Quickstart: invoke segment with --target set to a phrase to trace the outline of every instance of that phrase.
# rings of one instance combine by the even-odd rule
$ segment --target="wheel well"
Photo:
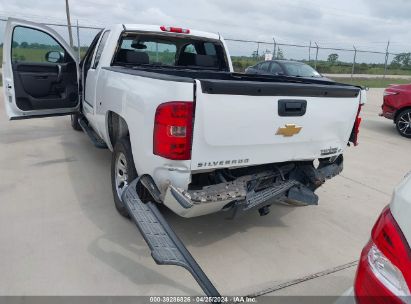
[[[398,115],[404,111],[405,110],[411,109],[411,106],[407,106],[407,107],[402,108],[396,111],[394,118],[394,122],[396,123],[397,121]]]
[[[115,145],[118,140],[119,139],[125,137],[129,137],[129,132],[128,127],[126,122],[121,116],[114,112],[109,111],[111,112],[108,112],[107,120],[107,124],[110,141],[112,147],[114,148]]]

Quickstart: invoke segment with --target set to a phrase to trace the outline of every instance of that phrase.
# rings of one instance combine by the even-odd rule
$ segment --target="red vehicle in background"
[[[392,85],[385,89],[384,94],[382,109],[382,113],[379,115],[393,120],[396,125],[398,131],[403,137],[411,138],[411,84],[407,84],[405,85]]]

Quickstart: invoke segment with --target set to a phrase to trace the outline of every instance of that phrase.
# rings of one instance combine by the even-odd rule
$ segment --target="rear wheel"
[[[134,166],[134,162],[131,150],[131,146],[129,141],[126,137],[118,140],[114,147],[114,150],[112,155],[111,170],[111,174],[112,190],[114,198],[115,206],[118,212],[123,216],[129,218],[129,215],[125,205],[124,204],[121,199],[122,194],[130,182],[134,180],[138,176],[136,170]]]
[[[399,114],[396,120],[396,124],[397,130],[400,134],[401,135],[408,138],[411,138],[411,109],[406,109]]]
[[[71,117],[71,125],[74,130],[78,131],[82,131],[82,129],[78,121],[78,120],[80,117],[80,115],[78,114],[72,114]]]

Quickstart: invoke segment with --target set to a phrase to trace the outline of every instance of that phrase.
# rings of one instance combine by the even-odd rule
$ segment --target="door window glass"
[[[176,44],[166,41],[159,40],[155,40],[133,39],[133,37],[129,38],[128,37],[123,39],[120,50],[117,55],[116,61],[120,61],[128,63],[139,62],[137,63],[143,62],[149,64],[171,65],[175,65],[175,58],[177,50]],[[142,53],[139,56],[133,55],[133,52]]]
[[[270,63],[271,62],[266,61],[268,62],[265,62],[260,65],[260,69],[264,71],[268,71],[268,70]]]
[[[110,31],[106,31],[103,35],[100,42],[99,46],[96,53],[94,63],[93,68],[96,68],[99,62],[104,48]]]
[[[281,74],[283,73],[282,69],[278,63],[274,62],[272,62],[270,68],[270,72],[273,74]]]
[[[35,29],[20,26],[14,27],[12,42],[12,48],[11,53],[13,62],[32,62],[36,63],[55,62],[61,62],[65,60],[66,56],[64,50],[55,39],[45,32]]]

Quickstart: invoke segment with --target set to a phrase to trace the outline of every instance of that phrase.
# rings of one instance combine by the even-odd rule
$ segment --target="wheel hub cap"
[[[117,194],[120,199],[122,197],[121,196],[128,183],[127,162],[124,154],[120,152],[117,157],[115,165],[115,179]]]
[[[407,135],[411,135],[411,113],[406,113],[400,117],[398,123],[399,129],[401,133]]]

